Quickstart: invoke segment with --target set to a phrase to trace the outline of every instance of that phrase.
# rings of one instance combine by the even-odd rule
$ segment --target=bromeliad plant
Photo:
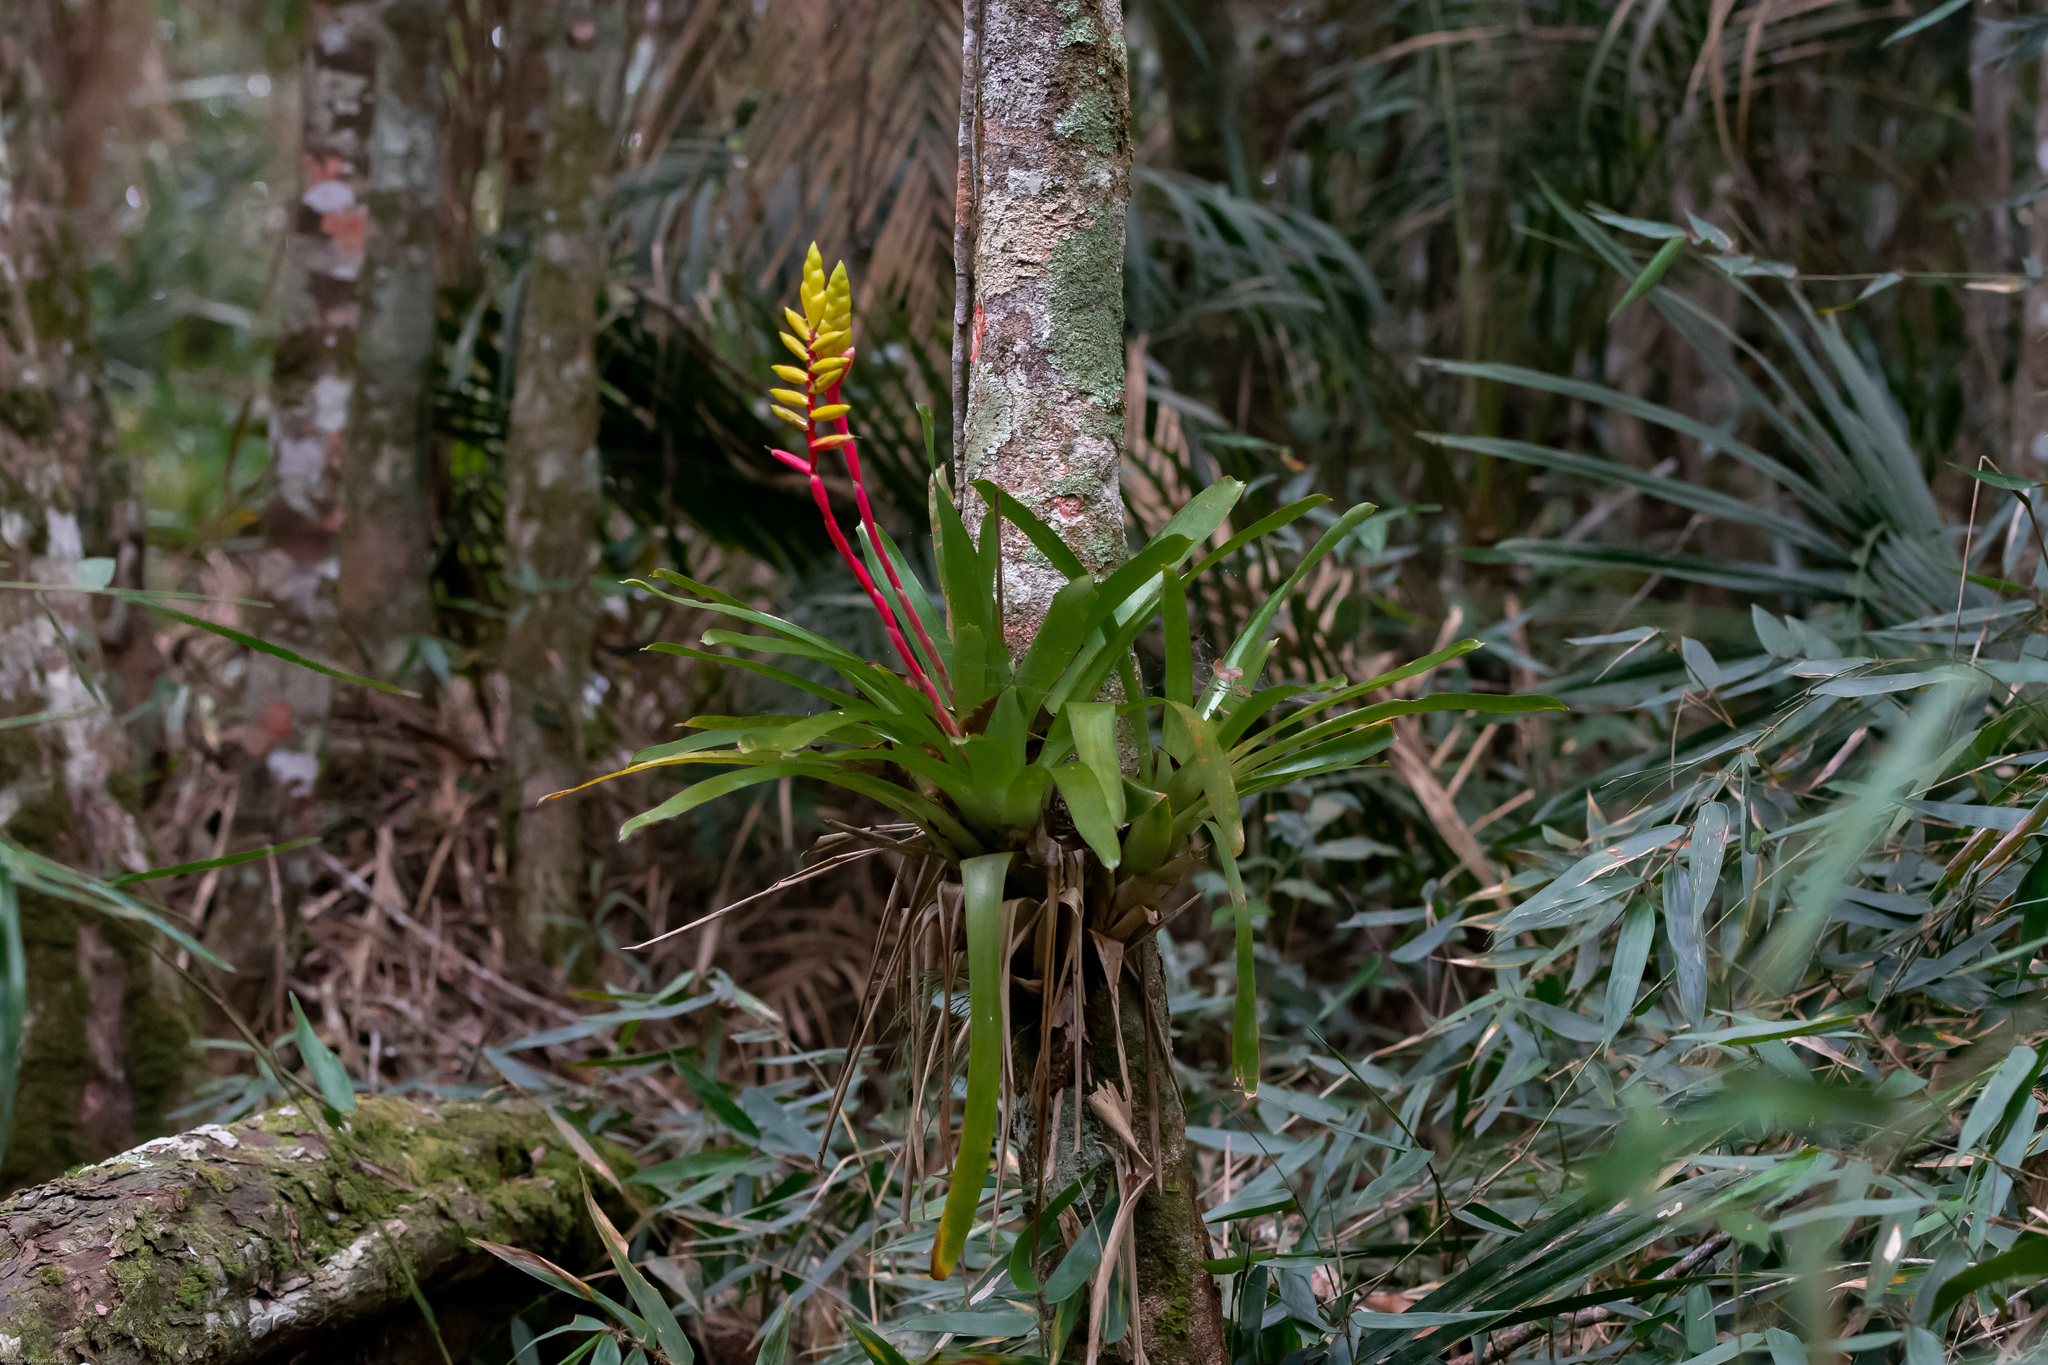
[[[930,1262],[936,1279],[952,1274],[980,1203],[1011,1061],[1006,990],[1030,993],[1041,1032],[1030,1112],[1050,1113],[1048,1053],[1064,1050],[1079,1009],[1086,949],[1115,982],[1126,952],[1162,923],[1162,900],[1205,855],[1216,858],[1233,893],[1237,982],[1231,1053],[1239,1085],[1254,1092],[1259,1074],[1250,919],[1237,869],[1246,799],[1309,778],[1359,766],[1389,745],[1394,718],[1437,710],[1509,714],[1562,707],[1551,697],[1453,693],[1368,700],[1480,646],[1468,639],[1377,677],[1255,686],[1272,647],[1276,618],[1305,576],[1376,509],[1360,505],[1331,518],[1322,497],[1302,498],[1231,534],[1225,524],[1246,488],[1225,478],[1202,490],[1120,568],[1096,581],[1056,533],[995,484],[977,480],[978,536],[940,471],[932,477],[933,548],[941,594],[935,601],[871,511],[840,386],[855,359],[845,267],[827,276],[813,246],[784,341],[800,364],[779,367],[774,412],[804,433],[804,452],[774,455],[807,477],[832,539],[879,614],[903,668],[899,673],[706,585],[665,570],[655,576],[692,594],[682,599],[644,582],[646,590],[735,624],[703,633],[702,647],[657,643],[658,651],[735,666],[818,699],[815,714],[692,718],[693,736],[643,751],[623,773],[695,764],[723,768],[624,824],[622,837],[754,784],[801,777],[829,783],[885,806],[908,824],[830,837],[905,854],[899,950],[928,906],[950,957],[964,949],[970,1006],[968,1076],[958,1155]],[[1186,586],[1250,544],[1307,518],[1325,530],[1201,678],[1196,675]],[[1029,647],[1013,660],[1003,647],[1000,522],[1013,524],[1066,578]],[[856,551],[832,513],[821,470],[843,459],[859,511]],[[845,683],[838,688],[747,655],[827,663]],[[1157,679],[1141,679],[1133,645],[1157,628],[1164,658]]]

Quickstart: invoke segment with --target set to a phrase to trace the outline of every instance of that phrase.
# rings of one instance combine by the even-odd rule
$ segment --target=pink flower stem
[[[776,450],[771,452],[785,464],[806,473],[813,498],[819,509],[829,536],[839,554],[853,572],[879,614],[897,652],[907,667],[910,677],[930,699],[941,727],[948,735],[957,737],[961,734],[949,708],[917,661],[900,628],[896,616],[861,559],[853,550],[832,512],[822,478],[817,471],[816,451],[807,464],[787,452]]]
[[[926,657],[930,659],[941,683],[950,688],[943,661],[907,596],[892,561],[885,551],[864,484],[855,441],[850,439],[841,447],[846,458],[861,520],[904,616],[908,618]],[[845,371],[841,370],[841,379],[830,386],[825,396],[827,405],[840,403],[840,387]],[[847,419],[843,416],[833,421],[838,433],[851,436]]]

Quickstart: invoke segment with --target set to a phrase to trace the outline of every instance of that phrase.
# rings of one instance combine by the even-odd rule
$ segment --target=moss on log
[[[287,1358],[336,1359],[312,1343],[332,1341],[394,1309],[414,1314],[400,1256],[430,1298],[496,1264],[469,1244],[472,1237],[514,1244],[575,1265],[592,1250],[577,1161],[542,1112],[528,1105],[432,1104],[369,1096],[338,1135],[319,1118],[289,1105],[230,1127],[211,1125],[153,1141],[0,1203],[0,1362],[94,1362],[98,1365],[240,1365]]]

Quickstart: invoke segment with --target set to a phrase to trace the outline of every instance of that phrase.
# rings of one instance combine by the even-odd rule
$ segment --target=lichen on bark
[[[11,579],[68,590],[80,585],[89,559],[117,559],[124,536],[123,469],[98,379],[84,251],[72,227],[62,158],[65,65],[53,6],[0,5],[0,108],[9,111],[0,145],[0,550]],[[48,898],[25,892],[19,904],[29,985],[16,1112],[32,1113],[0,1163],[0,1183],[32,1179],[124,1144],[153,1122],[184,1078],[190,1032],[179,987],[163,966],[110,926]],[[0,821],[9,840],[77,868],[110,875],[149,865],[134,809],[118,795],[133,788],[132,755],[117,718],[122,697],[105,663],[94,597],[66,591],[0,593],[0,717],[52,716],[48,721],[0,730]]]
[[[962,462],[963,480],[992,479],[1060,533],[1091,572],[1103,573],[1125,557],[1126,542],[1119,486],[1123,398],[1122,267],[1130,162],[1127,62],[1118,0],[1066,0],[1059,4],[988,3],[981,42],[979,230],[976,248],[974,350]],[[1004,630],[1013,656],[1022,654],[1063,578],[1012,527],[1004,527]],[[979,517],[978,500],[969,497],[970,516]]]

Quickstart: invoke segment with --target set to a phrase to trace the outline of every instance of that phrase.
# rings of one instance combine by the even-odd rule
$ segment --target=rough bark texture
[[[247,614],[246,629],[310,657],[331,661],[347,656],[337,612],[337,541],[345,510],[343,475],[347,457],[368,208],[368,171],[379,47],[378,5],[313,5],[307,15],[300,95],[300,177],[280,280],[280,325],[273,349],[269,440],[272,492],[264,513],[264,545],[253,567],[253,596],[270,606]],[[332,680],[285,661],[251,653],[243,693],[236,847],[256,847],[324,833],[328,818],[315,799],[327,758],[326,730],[333,702]],[[224,871],[206,932],[207,944],[237,971],[221,983],[227,1000],[251,1019],[277,1015],[282,988],[277,979],[289,911],[315,866],[310,852],[280,857],[274,890],[270,863],[259,861]]]
[[[367,176],[367,230],[362,264],[353,403],[343,460],[344,514],[340,531],[338,601],[341,623],[357,658],[373,676],[396,677],[418,638],[433,632],[429,571],[431,524],[427,471],[429,386],[434,355],[439,171],[437,134],[443,100],[441,71],[447,20],[446,0],[387,0],[381,5]]]
[[[991,478],[1059,532],[1090,572],[1103,573],[1126,557],[1127,541],[1120,485],[1124,418],[1123,253],[1130,166],[1128,82],[1120,0],[980,0],[978,146],[963,148],[977,185],[973,355],[961,467],[963,481]],[[1089,1020],[1091,1085],[1120,1082],[1126,1064],[1137,1131],[1157,1134],[1162,1178],[1138,1198],[1134,1226],[1144,1351],[1154,1365],[1210,1365],[1224,1357],[1217,1288],[1199,1263],[1210,1254],[1188,1158],[1181,1096],[1162,1051],[1169,1033],[1164,980],[1148,946],[1114,985],[1092,973],[1084,1012]],[[1002,558],[1003,626],[1013,657],[1027,648],[1063,578],[1014,528],[1005,526]],[[1115,1198],[1110,1137],[1097,1115],[1082,1116],[1080,1152],[1072,1148],[1076,1109],[1069,1107],[1053,1148],[1056,1188],[1085,1177],[1099,1198]],[[1028,1102],[1019,1108],[1022,1150],[1038,1151]],[[1038,1060],[1024,1056],[1019,1075],[1033,1074]]]
[[[415,1316],[399,1256],[432,1302],[446,1302],[450,1287],[492,1271],[499,1264],[469,1244],[472,1237],[511,1244],[578,1267],[593,1250],[578,1164],[541,1111],[522,1105],[443,1104],[366,1097],[341,1134],[291,1105],[228,1128],[211,1125],[149,1143],[0,1203],[0,1361],[94,1362],[98,1365],[244,1365],[260,1361],[381,1359],[372,1333],[353,1343],[349,1332],[387,1314]],[[503,1299],[527,1296],[515,1283]]]
[[[513,700],[507,731],[508,823],[512,823],[518,936],[529,949],[543,949],[550,923],[576,915],[583,860],[577,802],[571,798],[540,805],[541,797],[577,784],[582,771],[582,731],[595,605],[587,583],[595,561],[600,503],[595,313],[604,265],[603,207],[608,193],[625,37],[624,0],[520,0],[513,11],[514,64],[527,75],[525,121],[539,136],[531,185],[515,186],[530,254],[518,333],[514,396],[505,454],[507,575],[513,614],[503,654]]]
[[[114,519],[92,515],[112,451],[112,433],[96,377],[84,260],[68,221],[58,137],[65,91],[48,80],[50,6],[0,7],[0,108],[9,111],[8,140],[0,140],[0,552],[11,580],[77,586],[86,558],[113,556]],[[131,936],[61,903],[25,892],[18,908],[29,992],[14,1111],[0,1091],[0,1140],[11,1111],[35,1115],[6,1147],[0,1182],[31,1180],[130,1143],[137,1131],[153,1131],[184,1079],[189,1031],[177,985]],[[7,838],[82,869],[115,873],[148,865],[133,806],[139,792],[101,652],[92,598],[76,592],[0,592],[0,717],[51,713],[59,719],[0,732],[0,816]]]
[[[1131,157],[1127,63],[1120,0],[1080,0],[1058,5],[1032,0],[983,0],[976,311],[962,478],[991,478],[1062,535],[1090,572],[1103,572],[1125,557],[1126,539],[1119,484],[1123,422],[1123,252]],[[1026,648],[1063,578],[1013,527],[1005,526],[1002,584],[1006,635],[1013,657]]]

